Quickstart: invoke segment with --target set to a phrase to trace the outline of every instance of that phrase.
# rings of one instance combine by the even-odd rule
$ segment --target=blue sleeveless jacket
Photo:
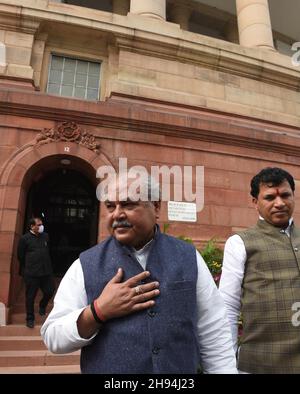
[[[160,295],[155,298],[156,303],[154,307],[122,317],[109,320],[105,323],[92,343],[81,350],[81,369],[83,373],[121,374],[180,373],[196,373],[199,362],[196,325],[197,319],[196,287],[197,279],[197,269],[196,252],[194,247],[185,242],[161,233],[158,229],[154,238],[149,255],[146,268],[152,274],[145,282],[159,281]],[[107,283],[116,273],[120,266],[123,270],[123,277],[124,281],[143,271],[142,267],[132,255],[129,248],[120,244],[115,238],[109,237],[104,241],[81,254],[80,259],[83,271],[85,286],[89,304],[93,299],[98,297]]]

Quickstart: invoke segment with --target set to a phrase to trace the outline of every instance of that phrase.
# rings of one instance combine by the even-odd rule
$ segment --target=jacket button
[[[149,309],[148,314],[152,319],[156,314],[156,312],[152,310],[150,310]]]
[[[160,349],[158,347],[154,347],[152,350],[152,353],[156,355],[159,353]]]

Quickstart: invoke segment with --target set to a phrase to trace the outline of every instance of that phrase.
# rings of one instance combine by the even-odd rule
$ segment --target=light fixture
[[[71,164],[71,160],[67,159],[62,159],[60,160],[61,164],[66,165],[70,165]]]

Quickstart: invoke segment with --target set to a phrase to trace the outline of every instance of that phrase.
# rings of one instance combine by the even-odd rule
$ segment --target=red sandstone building
[[[25,230],[26,220],[32,215],[43,215],[52,243],[51,248],[56,275],[62,275],[79,253],[106,236],[102,207],[94,194],[97,185],[96,170],[103,165],[118,167],[119,157],[128,158],[128,165],[204,166],[205,192],[204,209],[198,214],[196,223],[170,222],[170,234],[190,236],[198,244],[215,236],[221,243],[236,230],[253,224],[257,220],[249,196],[249,182],[252,176],[262,168],[271,165],[282,166],[300,180],[300,146],[299,142],[300,120],[300,66],[297,61],[297,45],[291,50],[292,44],[300,41],[299,22],[300,8],[298,0],[281,1],[253,0],[220,1],[214,0],[137,0],[75,1],[57,2],[45,0],[5,0],[0,5],[0,302],[5,304],[8,322],[20,289],[16,251],[18,240]],[[165,205],[160,223],[169,222]],[[299,222],[300,206],[298,202],[295,217]]]

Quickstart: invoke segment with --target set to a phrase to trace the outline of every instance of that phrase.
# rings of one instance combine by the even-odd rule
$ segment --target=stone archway
[[[101,152],[99,144],[95,143],[95,138],[82,130],[72,122],[65,122],[52,129],[44,130],[32,141],[25,145],[13,154],[3,166],[0,175],[0,301],[6,305],[6,312],[8,316],[9,308],[15,300],[22,282],[18,274],[17,245],[23,231],[27,193],[31,184],[49,170],[57,168],[57,160],[64,158],[71,158],[75,164],[75,169],[79,169],[97,184],[96,175],[97,169],[103,165],[113,166],[105,154]],[[98,241],[103,234],[100,211],[98,226]]]

